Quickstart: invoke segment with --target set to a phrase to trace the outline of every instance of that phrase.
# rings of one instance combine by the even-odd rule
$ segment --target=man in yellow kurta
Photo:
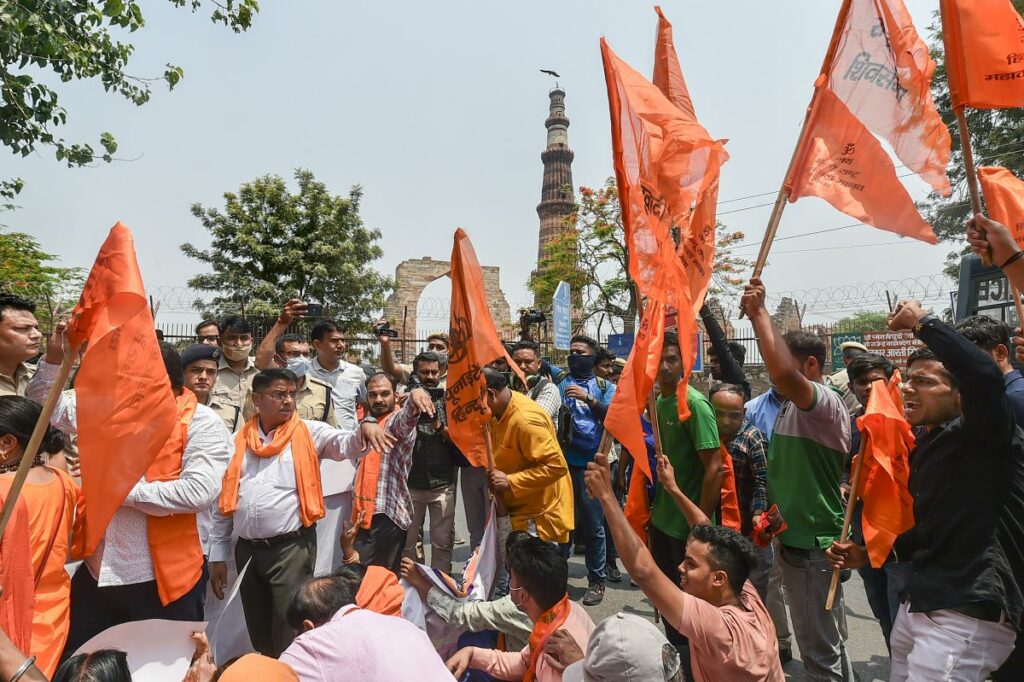
[[[490,474],[490,488],[495,495],[501,495],[510,517],[513,528],[534,533],[543,540],[567,544],[570,531],[574,528],[573,493],[567,464],[557,440],[554,424],[546,411],[526,395],[511,391],[506,376],[491,368],[485,368],[487,403],[491,411],[492,445],[496,467]]]

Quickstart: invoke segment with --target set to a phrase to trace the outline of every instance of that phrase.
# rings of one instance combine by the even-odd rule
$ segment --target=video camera
[[[534,308],[522,310],[520,314],[520,322],[530,324],[541,324],[545,323],[547,319],[545,313]]]
[[[379,337],[382,336],[386,336],[392,338],[399,338],[399,331],[391,328],[388,322],[382,322],[373,326],[372,330],[375,335]]]

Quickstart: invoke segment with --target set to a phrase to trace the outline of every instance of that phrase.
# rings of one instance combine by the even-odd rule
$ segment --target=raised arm
[[[713,525],[710,516],[703,509],[691,500],[681,491],[676,482],[674,469],[666,456],[662,455],[658,458],[657,467],[658,479],[663,488],[672,498],[683,514],[691,528],[698,525]]]
[[[285,333],[289,325],[295,320],[304,316],[307,309],[307,304],[297,299],[290,299],[284,306],[279,317],[262,341],[256,351],[254,361],[257,368],[261,370],[275,367],[274,359],[277,340]]]
[[[746,287],[741,302],[741,306],[750,319],[757,339],[761,355],[768,370],[770,378],[777,389],[799,408],[805,410],[813,406],[815,394],[814,384],[801,373],[798,364],[789,351],[782,337],[778,332],[765,305],[765,289],[761,280],[754,277]]]
[[[379,335],[378,339],[380,346],[380,356],[382,371],[392,377],[397,383],[407,384],[409,380],[409,375],[395,360],[391,347],[391,338],[386,335]],[[382,320],[377,323],[386,321]]]
[[[721,381],[738,385],[743,388],[746,399],[750,400],[750,384],[741,366],[732,353],[727,342],[724,332],[709,307],[705,304],[700,311],[701,318],[708,336],[711,347],[719,360]]]
[[[967,223],[967,239],[973,251],[980,256],[987,252],[991,253],[993,262],[1001,268],[1008,279],[1019,290],[1024,289],[1024,256],[1017,255],[1021,250],[1008,229],[1003,225],[980,214],[976,214]]]

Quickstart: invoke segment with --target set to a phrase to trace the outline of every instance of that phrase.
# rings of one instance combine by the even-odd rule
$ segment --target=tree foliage
[[[951,103],[942,38],[941,24],[937,12],[930,28],[932,40],[931,54],[937,65],[932,84],[932,91],[938,110],[948,127],[952,141],[952,153],[948,173],[954,190],[950,197],[943,198],[933,192],[920,206],[924,216],[932,225],[940,242],[955,244],[958,248],[948,254],[946,271],[953,279],[958,278],[960,258],[964,251],[965,222],[971,215],[962,148]],[[1006,167],[1020,177],[1024,177],[1024,109],[988,110],[966,109],[966,115],[976,165],[997,165]],[[1024,11],[1024,0],[1012,0],[1018,12]]]
[[[567,219],[567,229],[547,246],[547,255],[538,265],[538,271],[531,276],[529,287],[539,301],[550,301],[559,282],[563,280],[569,283],[572,290],[581,294],[581,308],[577,325],[606,317],[614,327],[629,332],[634,331],[637,308],[633,284],[628,273],[629,258],[615,178],[608,178],[600,189],[581,187],[577,211]],[[727,232],[719,222],[716,240],[716,252],[709,297],[734,293],[742,282],[740,275],[752,265],[748,260],[730,254],[728,248],[744,239],[743,232]]]
[[[887,323],[888,313],[883,311],[861,311],[837,321],[836,329],[843,332],[856,333],[861,333],[869,331],[883,331],[888,328]]]
[[[362,327],[381,306],[393,282],[370,267],[384,253],[378,244],[380,230],[365,228],[359,214],[362,189],[354,186],[346,197],[335,196],[307,170],[297,169],[294,174],[299,189],[296,194],[290,193],[283,178],[267,175],[242,185],[238,193],[224,193],[224,210],[193,204],[191,213],[200,220],[212,237],[210,249],[200,249],[187,242],[180,247],[185,254],[212,267],[213,273],[196,275],[188,283],[192,288],[217,294],[210,304],[196,303],[205,316],[217,317],[238,312],[251,316],[276,315],[284,301],[293,296],[308,302],[322,303],[330,315],[354,331]]]
[[[59,86],[46,83],[52,75],[61,83],[98,78],[105,90],[118,94],[137,105],[145,104],[151,96],[151,84],[162,81],[172,90],[184,75],[180,67],[168,63],[160,77],[144,77],[128,72],[129,61],[134,51],[133,45],[118,39],[115,34],[125,32],[132,33],[146,26],[141,4],[132,0],[0,0],[0,141],[16,155],[26,156],[41,146],[53,146],[57,160],[74,167],[90,163],[98,158],[110,161],[118,146],[110,132],[102,132],[97,140],[102,152],[98,155],[94,143],[64,139],[56,130],[67,123],[68,113],[59,100]],[[258,8],[257,0],[213,0],[212,20],[239,32],[248,28]],[[19,180],[6,180],[0,187],[0,194],[8,198],[21,189]],[[177,7],[188,6],[194,13],[200,9],[203,0],[168,0]]]
[[[36,315],[44,329],[49,329],[53,316],[70,311],[80,295],[86,274],[83,269],[61,267],[54,264],[55,256],[42,250],[41,246],[35,238],[25,233],[0,231],[0,284],[4,292],[15,294],[37,303]]]

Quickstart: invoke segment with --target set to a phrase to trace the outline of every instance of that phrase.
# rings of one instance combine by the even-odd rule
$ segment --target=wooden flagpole
[[[59,398],[70,375],[73,365],[73,358],[78,354],[67,349],[56,379],[50,388],[40,414],[24,452],[13,482],[0,514],[0,536],[1,538],[11,517],[13,510],[25,482],[33,461],[38,452]]]
[[[858,494],[865,448],[867,437],[862,433],[861,443],[857,457],[853,467],[851,483],[851,491],[848,499],[840,538],[844,542],[848,537],[853,515],[858,498]],[[830,611],[833,607],[836,594],[839,585],[841,572],[839,568],[834,568],[825,607],[825,611]]]

